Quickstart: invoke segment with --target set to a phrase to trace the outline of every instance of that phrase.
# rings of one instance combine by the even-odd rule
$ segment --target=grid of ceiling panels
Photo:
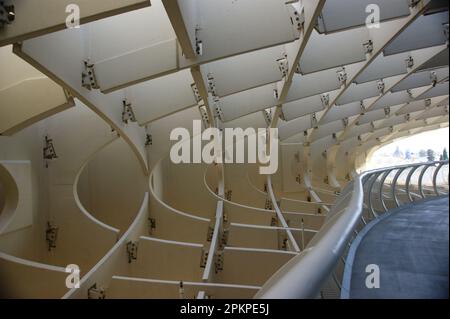
[[[296,126],[290,134],[299,133],[333,121],[341,121],[363,113],[362,108],[376,109],[411,103],[418,97],[411,96],[411,90],[433,85],[437,87],[421,94],[421,99],[447,94],[445,83],[448,78],[448,68],[444,61],[448,55],[446,29],[448,18],[446,7],[431,14],[405,0],[387,1],[369,1],[381,7],[381,28],[378,32],[365,26],[367,1],[325,1],[308,39],[302,38],[301,24],[295,23],[298,16],[301,22],[310,13],[302,2],[270,0],[256,3],[252,0],[240,1],[206,1],[194,0],[174,2],[183,24],[177,23],[170,6],[159,0],[147,8],[101,20],[82,26],[78,41],[84,48],[84,55],[94,66],[100,90],[107,94],[113,91],[123,92],[133,105],[139,124],[143,125],[196,105],[201,97],[195,96],[191,85],[196,84],[189,71],[190,67],[200,66],[201,80],[214,100],[211,107],[216,109],[223,124],[257,112],[280,106],[282,111],[279,126]],[[180,38],[183,31],[196,56],[188,58]],[[295,41],[304,43],[297,65],[290,65],[297,53],[293,48]],[[302,117],[310,118],[308,125],[301,126],[292,121]],[[284,82],[289,72],[293,72],[292,82]],[[280,99],[280,91],[288,87],[287,94]],[[424,1],[429,5],[436,1]]]

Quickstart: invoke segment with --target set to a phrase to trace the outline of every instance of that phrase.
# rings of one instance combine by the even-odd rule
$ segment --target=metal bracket
[[[289,64],[287,56],[287,54],[283,54],[283,58],[277,59],[276,63],[277,61],[278,66],[283,78],[286,78],[288,74],[289,70]]]
[[[207,238],[207,242],[211,242],[213,237],[214,231],[214,225],[209,225],[208,227]]]
[[[46,240],[48,244],[48,251],[50,251],[54,248],[56,248],[56,244],[58,232],[58,227],[54,225],[49,222],[47,222],[46,236]]]
[[[274,215],[271,219],[271,221],[270,226],[273,227],[277,227],[278,225],[278,218],[275,216]]]
[[[151,236],[156,228],[156,219],[152,218],[148,218],[148,225],[149,229],[149,233]]]
[[[283,250],[287,250],[288,248],[288,238],[284,237],[285,238],[282,238],[281,246],[280,249]]]
[[[210,72],[207,76],[208,88],[208,92],[212,94],[213,96],[217,96],[216,90],[216,86],[213,74],[211,73]]]
[[[332,135],[333,140],[336,140],[337,142],[337,135],[338,134],[334,133]]]
[[[294,25],[297,30],[300,31],[303,27],[305,22],[305,18],[304,9],[302,9],[302,10],[300,13],[296,10],[293,11],[293,16],[291,16],[291,21],[292,25]]]
[[[321,98],[322,105],[325,109],[326,108],[329,106],[330,102],[330,95],[327,93],[323,93],[325,94],[321,94],[320,98]]]
[[[411,119],[411,115],[410,114],[406,114],[405,117],[405,119],[408,123]]]
[[[317,127],[318,122],[317,118],[316,113],[312,113],[311,116],[311,126],[315,128]]]
[[[366,111],[366,107],[363,101],[360,101],[360,107],[361,111],[360,115],[364,115]]]
[[[214,112],[214,116],[220,120],[223,121],[224,115],[222,109],[221,110],[220,99],[217,97],[213,97]]]
[[[227,229],[228,230],[224,230],[222,234],[221,242],[221,246],[223,247],[227,245],[228,244],[229,234],[229,230]]]
[[[341,69],[337,71],[338,81],[339,81],[341,85],[345,85],[347,80],[347,74],[345,68],[346,67],[342,67]]]
[[[385,90],[385,82],[383,80],[379,80],[378,82],[377,80],[377,87],[380,94],[383,94]]]
[[[277,101],[279,98],[279,93],[277,89],[274,89],[274,97]]]
[[[232,197],[232,190],[230,190],[226,192],[225,195],[226,200],[231,201]]]
[[[229,220],[228,215],[225,213],[223,213],[223,224],[228,224]]]
[[[185,299],[185,292],[184,285],[183,281],[180,281],[179,284],[179,295],[180,299]]]
[[[199,110],[203,123],[205,129],[209,127],[210,123],[207,111],[205,106],[204,105],[200,105],[202,106],[199,106]]]
[[[408,68],[413,68],[414,66],[414,60],[412,56],[410,56],[405,60],[407,67]]]
[[[300,174],[299,173],[296,177],[296,181],[298,184],[302,184],[302,179]]]
[[[15,19],[15,9],[14,5],[6,5],[3,0],[0,3],[0,28],[2,28],[7,24],[11,24]]]
[[[373,52],[374,48],[373,41],[371,40],[369,40],[363,43],[364,51],[367,54],[369,54]]]
[[[131,263],[132,261],[137,259],[138,244],[137,242],[129,241],[126,246],[128,258],[128,263]]]
[[[215,254],[215,272],[216,274],[224,269],[224,252],[222,251],[217,251]]]
[[[97,284],[95,282],[88,290],[88,299],[105,299],[106,297],[106,293],[104,288],[97,288]]]
[[[58,157],[55,150],[53,142],[53,139],[51,139],[47,136],[45,136],[45,145],[43,149],[43,158],[45,162],[45,167],[48,168],[48,161],[50,161],[58,158]]]
[[[199,35],[198,34],[201,29],[197,26],[195,30],[195,50],[197,55],[202,56],[203,54],[203,42],[199,39]]]
[[[209,252],[204,248],[202,248],[202,253],[200,262],[200,266],[201,268],[205,268],[207,263]]]
[[[413,93],[411,89],[407,89],[406,91],[410,98],[413,99],[414,99],[414,97]]]
[[[267,126],[269,126],[271,124],[272,120],[272,116],[271,111],[263,110],[262,112]]]
[[[124,98],[123,102],[122,121],[126,124],[128,124],[130,122],[136,122],[136,118],[131,104],[125,99]]]
[[[385,116],[386,118],[390,116],[391,112],[391,108],[389,107],[385,107],[384,110]]]
[[[146,135],[146,139],[145,146],[152,146],[153,144],[153,142],[152,135],[147,133]]]
[[[273,210],[273,206],[272,201],[268,198],[266,198],[265,205],[265,210]]]
[[[426,99],[425,102],[425,108],[428,108],[426,109],[430,108],[431,104],[432,104],[432,100],[430,99]]]
[[[196,84],[194,82],[192,85],[191,83],[191,87],[196,101],[198,104],[202,99],[202,98],[199,93],[199,91]]]
[[[437,73],[434,71],[430,73],[430,78],[432,82],[432,86],[435,87],[437,85],[438,79]]]
[[[408,3],[409,7],[413,8],[417,6],[417,4],[418,4],[423,0],[408,0]]]
[[[349,119],[348,118],[344,118],[343,120],[342,118],[342,122],[345,128],[346,127],[349,125]]]
[[[47,136],[45,136],[45,145],[43,151],[43,158],[47,160],[51,160],[59,158],[58,157],[56,154],[56,152],[53,143],[53,139],[51,139]]]
[[[84,69],[82,73],[82,86],[87,89],[90,90],[94,89],[98,89],[100,88],[97,81],[96,74],[95,76],[94,64],[89,63],[89,60],[85,60],[84,63]]]

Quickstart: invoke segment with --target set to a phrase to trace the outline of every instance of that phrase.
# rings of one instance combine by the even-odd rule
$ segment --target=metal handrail
[[[440,194],[437,184],[437,175],[444,165],[449,165],[448,161],[411,164],[374,170],[354,175],[353,181],[349,183],[332,209],[325,223],[321,229],[302,252],[287,263],[273,275],[256,295],[255,298],[270,299],[283,299],[316,298],[323,295],[322,290],[327,283],[335,282],[336,296],[340,294],[341,284],[335,271],[340,262],[345,263],[344,253],[348,248],[359,229],[363,228],[367,222],[364,218],[364,199],[366,195],[363,190],[367,182],[371,184],[367,191],[369,202],[368,209],[374,219],[378,217],[373,208],[374,203],[370,200],[373,187],[379,176],[384,176],[379,190],[383,193],[383,185],[386,178],[391,172],[399,170],[391,185],[390,193],[394,188],[392,209],[399,202],[395,190],[396,184],[401,173],[406,169],[411,168],[407,178],[406,191],[409,201],[414,202],[409,193],[411,176],[418,168],[425,166],[424,170],[433,166],[436,170],[433,176],[433,187],[436,194]],[[380,193],[379,199],[386,212],[390,209]],[[426,197],[423,188],[423,175],[419,180],[419,192]]]

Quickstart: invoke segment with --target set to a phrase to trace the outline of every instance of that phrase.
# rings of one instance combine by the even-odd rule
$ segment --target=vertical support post
[[[374,218],[378,218],[378,214],[375,211],[373,206],[372,197],[372,190],[376,181],[378,178],[382,173],[380,172],[374,174],[374,178],[371,182],[369,187],[368,196],[368,205],[370,212],[373,216]]]
[[[406,184],[406,190],[407,198],[408,198],[410,202],[414,202],[413,201],[410,190],[410,184],[412,176],[414,173],[421,165],[420,165],[413,167],[409,173],[407,177]]]
[[[385,171],[380,181],[379,192],[379,199],[385,212],[388,210],[384,200],[384,194],[383,190],[385,181],[387,177],[393,170],[394,169],[390,169],[390,170]]]
[[[400,170],[399,168],[393,180],[391,188],[391,193],[395,203],[396,207],[400,207],[400,203],[396,193],[397,182],[400,176],[404,171],[407,168],[401,168]]]
[[[426,197],[423,188],[423,178],[425,174],[429,167],[430,167],[435,164],[433,163],[431,164],[429,164],[425,165],[420,174],[419,179],[418,185],[419,189],[419,193],[422,198],[425,199]]]
[[[438,190],[437,183],[437,177],[441,168],[446,164],[444,163],[440,163],[436,169],[433,176],[433,185],[434,191],[436,195],[436,196],[440,196],[440,194]]]

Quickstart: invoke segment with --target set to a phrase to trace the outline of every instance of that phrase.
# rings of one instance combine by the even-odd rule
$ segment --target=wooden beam
[[[186,58],[191,59],[196,59],[196,54],[191,41],[179,4],[177,0],[163,0],[163,4],[165,8],[172,25],[174,29],[181,47],[182,51]]]

